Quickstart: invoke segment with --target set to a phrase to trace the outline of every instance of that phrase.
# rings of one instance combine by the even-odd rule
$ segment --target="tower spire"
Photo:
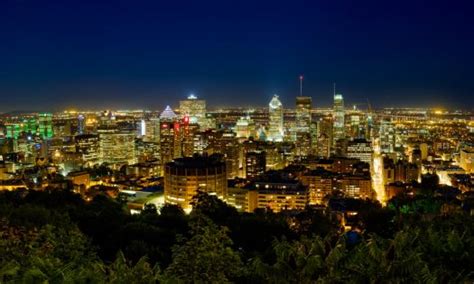
[[[336,84],[334,81],[333,86],[333,96],[337,95],[336,94]]]
[[[303,79],[304,79],[303,75],[301,75],[299,76],[300,86],[300,94],[298,95],[302,96],[303,88]]]

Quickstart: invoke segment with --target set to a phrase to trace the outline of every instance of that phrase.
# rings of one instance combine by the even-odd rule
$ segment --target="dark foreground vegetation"
[[[474,278],[474,219],[464,212],[445,214],[420,210],[406,210],[421,204],[399,200],[384,208],[374,203],[364,203],[359,212],[359,229],[343,234],[339,224],[329,214],[309,208],[299,213],[276,213],[259,211],[253,214],[241,213],[214,197],[200,193],[195,199],[194,210],[187,216],[176,206],[165,206],[158,215],[154,206],[148,206],[140,215],[130,215],[122,202],[99,195],[89,202],[83,201],[80,196],[68,191],[20,191],[0,192],[0,283],[13,283],[185,283],[189,282],[210,283],[242,282],[247,283],[347,283],[421,283],[472,282]]]

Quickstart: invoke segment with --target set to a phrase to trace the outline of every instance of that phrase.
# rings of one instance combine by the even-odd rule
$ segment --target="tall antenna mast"
[[[333,96],[337,95],[336,94],[336,84],[334,81],[333,86]]]
[[[304,79],[303,75],[301,75],[299,76],[300,84],[300,96],[302,96],[303,86],[303,79]]]

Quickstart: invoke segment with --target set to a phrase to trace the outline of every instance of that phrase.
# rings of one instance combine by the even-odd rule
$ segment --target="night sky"
[[[474,6],[473,1],[384,1],[323,1],[246,1],[110,0],[0,0],[0,111],[25,110],[59,110],[66,107],[91,108],[160,108],[168,104],[176,106],[179,99],[193,93],[207,100],[210,106],[266,106],[273,93],[278,93],[286,107],[294,107],[294,98],[298,93],[298,75],[305,74],[304,94],[312,96],[315,107],[329,106],[332,99],[332,83],[336,83],[348,103],[362,103],[369,99],[374,107],[393,106],[443,106],[472,108],[474,104]]]

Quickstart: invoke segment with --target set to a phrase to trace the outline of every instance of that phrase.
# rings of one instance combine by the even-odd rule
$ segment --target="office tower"
[[[379,133],[380,145],[380,149],[382,153],[394,153],[395,147],[395,131],[393,123],[391,121],[386,119],[382,119],[380,123]]]
[[[107,128],[100,128],[96,131],[99,135],[100,163],[109,163],[114,166],[120,166],[126,164],[133,164],[136,162],[135,139],[136,136],[135,131],[127,130],[120,130],[115,127],[109,127]]]
[[[296,124],[297,132],[301,132],[305,133],[309,132],[310,125],[311,121],[311,117],[312,101],[311,97],[299,96],[297,97],[296,98]]]
[[[193,156],[195,148],[194,139],[196,133],[199,129],[199,125],[197,123],[191,124],[190,121],[189,117],[186,116],[179,122],[181,126],[180,128],[181,134],[180,140],[181,138],[181,146],[182,156],[184,157],[188,157]]]
[[[159,143],[146,141],[139,139],[137,140],[136,141],[136,150],[137,162],[140,163],[146,163],[150,162],[157,163],[157,168],[161,169],[161,165],[158,161],[160,156],[159,153],[160,153],[159,148]]]
[[[73,123],[73,119],[67,118],[58,118],[53,121],[53,132],[56,137],[68,137],[73,135],[72,128]]]
[[[364,121],[365,119],[365,115],[358,113],[356,114],[351,114],[350,117],[350,127],[349,136],[353,139],[359,139],[366,138],[366,126]]]
[[[277,95],[274,95],[272,99],[269,104],[269,122],[267,136],[267,140],[270,141],[280,142],[283,141],[284,134],[283,125],[283,107]]]
[[[177,116],[168,105],[160,115],[160,132],[159,136],[160,140],[160,157],[162,166],[171,161],[175,158],[181,157],[182,153],[181,144],[181,132],[179,120]]]
[[[239,174],[240,145],[234,131],[228,130],[221,130],[207,129],[209,130],[196,132],[194,136],[194,153],[202,155],[222,154],[226,163],[227,173],[229,179],[236,178]]]
[[[50,113],[40,113],[38,116],[38,135],[44,139],[51,139],[53,136],[52,118],[52,114]]]
[[[165,164],[164,187],[165,202],[169,204],[179,205],[183,209],[188,212],[192,210],[192,198],[200,191],[215,195],[224,200],[227,195],[227,179],[226,166],[221,155],[212,155],[210,156],[200,156],[180,158],[176,159],[172,162]]]
[[[206,129],[208,125],[206,115],[206,100],[198,99],[195,95],[191,94],[187,99],[180,101],[179,109],[181,120],[185,117],[189,117],[189,124],[198,124],[201,128]]]
[[[137,130],[137,137],[144,139],[143,138],[145,137],[146,133],[146,121],[145,119],[141,119],[138,121]]]
[[[311,102],[311,97],[298,96],[296,99],[296,132],[295,148],[296,156],[307,156],[311,153],[312,143],[312,137],[310,132],[311,124],[311,111],[312,107]]]
[[[236,137],[239,138],[243,139],[247,139],[251,137],[255,137],[256,135],[256,129],[255,122],[251,119],[249,115],[248,115],[244,117],[240,117],[237,121],[235,127]]]
[[[6,138],[17,139],[18,139],[22,132],[21,127],[22,126],[18,123],[5,123],[5,134]]]
[[[146,142],[150,142],[159,143],[160,139],[160,119],[157,117],[152,117],[146,120],[145,121],[145,134],[142,139]]]
[[[223,155],[226,163],[228,178],[231,179],[239,176],[239,165],[240,149],[240,145],[236,136],[235,132],[227,130],[221,130],[216,133],[216,137],[211,145],[212,149],[212,153],[219,153]]]
[[[333,137],[332,139],[333,131],[333,124],[330,118],[320,118],[317,122],[317,126],[315,127],[317,130],[317,151],[316,155],[322,157],[328,158],[330,155],[333,142]]]
[[[333,145],[335,145],[337,140],[344,139],[345,137],[345,115],[344,102],[342,94],[334,94],[333,118],[333,138],[334,142]]]
[[[31,137],[37,134],[37,129],[38,125],[37,119],[33,118],[26,118],[19,122],[9,122],[5,123],[5,136],[8,138],[12,138],[17,139],[24,134]]]
[[[78,135],[74,137],[76,152],[82,156],[82,160],[85,165],[89,167],[99,163],[100,154],[99,147],[99,139],[98,135],[88,134],[81,134],[83,135]]]
[[[374,115],[372,112],[372,110],[370,105],[369,103],[369,107],[368,111],[365,116],[365,138],[368,140],[372,140],[372,139],[374,135]]]
[[[79,114],[77,120],[78,125],[77,130],[77,134],[80,135],[84,134],[85,128],[85,116],[83,114]]]
[[[369,165],[372,161],[373,150],[371,142],[364,139],[354,139],[347,142],[346,155],[349,158],[354,158],[358,159],[363,162],[369,163]]]
[[[251,152],[247,152],[245,155],[245,175],[247,179],[251,179],[256,177],[264,173],[266,169],[266,152],[262,151],[253,151]]]

